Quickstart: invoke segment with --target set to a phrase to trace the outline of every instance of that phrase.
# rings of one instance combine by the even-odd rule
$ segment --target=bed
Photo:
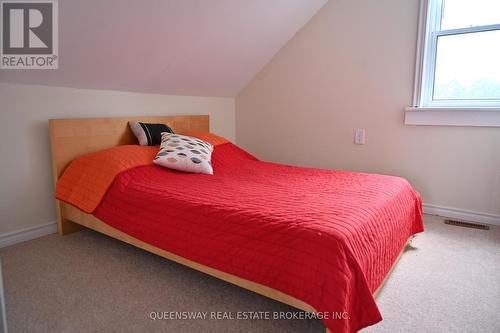
[[[420,195],[405,180],[397,177],[328,170],[299,168],[260,161],[232,143],[220,139],[215,147],[213,158],[215,176],[185,174],[167,170],[145,162],[153,159],[155,148],[134,146],[136,140],[127,125],[128,121],[167,123],[177,133],[207,133],[210,129],[208,116],[167,116],[90,119],[57,119],[49,121],[55,185],[67,169],[65,176],[72,173],[78,178],[78,169],[75,165],[89,163],[90,158],[100,154],[107,158],[113,153],[132,157],[130,166],[117,171],[109,185],[104,186],[100,197],[87,206],[62,195],[56,201],[59,230],[61,236],[86,227],[244,288],[311,313],[321,313],[326,327],[333,332],[354,332],[382,320],[374,298],[397,261],[410,238],[423,230]],[[98,188],[89,181],[101,177],[99,173],[93,176],[79,177],[83,182],[77,188]],[[89,196],[89,191],[79,195],[84,198]],[[110,158],[106,165],[114,164]]]

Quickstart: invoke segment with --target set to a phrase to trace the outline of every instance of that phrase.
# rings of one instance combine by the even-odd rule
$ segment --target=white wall
[[[54,221],[55,217],[48,128],[48,118],[100,117],[154,115],[201,114],[210,114],[211,131],[235,141],[234,98],[217,98],[162,95],[49,87],[30,85],[0,84],[0,235],[22,229]]]
[[[262,159],[291,164],[327,168],[357,170],[403,176],[410,180],[423,196],[424,202],[440,206],[500,215],[500,128],[493,128],[404,126],[404,106],[410,105],[412,97],[418,11],[418,0],[331,0],[276,56],[236,98],[237,143]],[[366,128],[366,145],[353,145],[355,128]]]

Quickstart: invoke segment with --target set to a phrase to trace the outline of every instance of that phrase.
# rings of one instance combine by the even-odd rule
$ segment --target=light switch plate
[[[365,130],[363,129],[356,129],[355,132],[355,144],[361,145],[365,144]]]

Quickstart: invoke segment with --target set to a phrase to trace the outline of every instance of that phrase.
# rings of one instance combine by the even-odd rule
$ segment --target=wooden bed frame
[[[49,123],[52,157],[54,186],[68,164],[75,158],[82,155],[118,145],[135,144],[137,140],[128,127],[128,121],[137,121],[159,123],[166,123],[177,133],[204,131],[209,131],[209,115],[197,115],[195,116],[167,116],[73,119],[50,119]],[[57,221],[59,233],[63,235],[88,228],[104,234],[165,258],[225,281],[304,311],[311,312],[316,312],[312,306],[300,300],[275,289],[205,266],[156,247],[130,236],[106,224],[90,214],[85,213],[72,206],[56,200]],[[404,250],[404,247],[392,267],[391,272]],[[385,280],[373,295],[376,296],[384,284]]]

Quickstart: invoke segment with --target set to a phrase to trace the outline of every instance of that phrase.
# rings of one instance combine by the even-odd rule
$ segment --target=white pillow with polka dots
[[[170,133],[164,132],[161,135],[161,142],[160,149],[154,161],[155,164],[168,168],[186,172],[194,173],[213,174],[213,171],[211,163],[211,155],[214,147],[208,142],[193,137]]]

